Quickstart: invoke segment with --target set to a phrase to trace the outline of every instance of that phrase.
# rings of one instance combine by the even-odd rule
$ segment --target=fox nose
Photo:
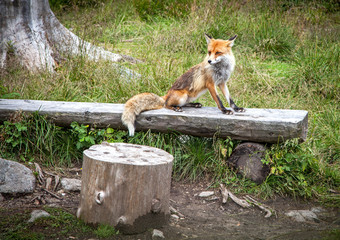
[[[212,60],[208,60],[208,63],[211,64]]]

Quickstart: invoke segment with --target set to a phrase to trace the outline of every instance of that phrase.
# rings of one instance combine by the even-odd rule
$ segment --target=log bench
[[[308,124],[308,112],[303,110],[261,109],[252,109],[248,108],[245,113],[237,113],[233,115],[223,115],[220,110],[215,107],[203,107],[201,108],[183,108],[183,112],[177,112],[167,109],[153,110],[144,112],[137,118],[136,125],[137,131],[142,131],[149,130],[163,132],[176,131],[184,134],[196,136],[213,137],[216,133],[220,137],[224,138],[229,136],[233,139],[253,142],[274,143],[290,139],[297,138],[301,141],[305,141],[307,136]],[[60,126],[68,126],[74,121],[83,124],[93,124],[99,128],[104,128],[109,127],[117,129],[126,129],[121,122],[121,116],[124,105],[122,104],[79,102],[49,101],[32,100],[0,99],[0,122],[9,119],[11,115],[17,111],[21,111],[25,113],[30,113],[37,112],[48,117],[51,121]]]

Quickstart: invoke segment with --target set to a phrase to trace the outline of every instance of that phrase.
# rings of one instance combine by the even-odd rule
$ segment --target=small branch
[[[262,204],[258,202],[248,195],[246,195],[245,198],[253,204],[260,208],[262,210],[266,212],[265,218],[267,218],[271,217],[272,213],[273,211],[274,213],[274,210],[269,208],[269,207],[266,206],[266,207]]]
[[[239,205],[244,208],[247,208],[251,206],[248,202],[242,199],[237,198],[235,195],[230,192],[229,191],[229,195],[232,200]]]
[[[49,176],[46,180],[46,185],[45,187],[48,191],[50,189],[52,182],[52,178],[50,177]]]
[[[56,191],[58,185],[60,181],[60,178],[57,174],[55,177],[55,184],[53,190],[54,191]]]
[[[62,200],[64,199],[55,194],[47,190],[48,189],[41,188],[42,190],[48,193],[54,197],[60,200]]]
[[[70,169],[69,170],[69,171],[80,172],[83,170],[80,168],[72,168]]]
[[[223,184],[220,185],[221,187],[221,191],[223,199],[222,200],[223,203],[226,203],[229,195],[230,197],[235,203],[244,208],[246,208],[250,207],[250,204],[246,201],[242,199],[238,198],[233,194],[229,191],[227,190]],[[223,188],[222,186],[221,185],[223,185]]]
[[[42,194],[38,195],[31,199],[30,202],[32,202],[36,200],[37,198],[39,200],[41,198]]]
[[[44,175],[42,170],[38,163],[34,163],[36,170],[38,173],[38,181],[39,181],[42,186],[44,182]]]
[[[170,207],[170,212],[173,214],[175,214],[179,216],[180,218],[184,218],[185,217],[182,213],[178,212],[179,211],[174,208],[175,207],[170,206],[169,209]]]
[[[222,203],[225,204],[227,202],[229,195],[227,190],[224,184],[220,184],[220,189],[222,196]]]
[[[60,181],[60,177],[58,175],[45,171],[46,174],[51,176],[54,177],[55,183],[53,189],[53,191],[56,191],[58,185]],[[49,191],[49,187],[46,182],[46,190],[47,188]],[[49,180],[49,178],[48,177],[46,181],[47,181],[51,181],[50,183],[51,185],[52,181],[51,180]],[[81,171],[81,169],[78,170]]]

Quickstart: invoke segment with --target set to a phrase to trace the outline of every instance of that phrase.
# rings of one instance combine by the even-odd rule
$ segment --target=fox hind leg
[[[201,108],[203,105],[200,103],[188,103],[184,105],[184,107],[188,107]]]
[[[182,92],[183,91],[172,91],[167,94],[165,102],[165,107],[169,109],[171,109],[177,112],[183,112],[182,107],[186,105],[188,99],[188,95],[187,94]]]

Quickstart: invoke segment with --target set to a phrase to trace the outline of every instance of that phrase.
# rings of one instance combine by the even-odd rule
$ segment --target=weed
[[[72,122],[71,125],[71,134],[75,136],[76,144],[77,149],[82,150],[83,150],[90,147],[90,146],[102,141],[104,137],[105,130],[103,129],[97,131],[96,132],[94,128],[90,128],[89,125],[85,125],[81,124],[80,126],[77,122]],[[111,132],[112,128],[107,131]]]
[[[16,158],[22,161],[35,161],[42,162],[45,166],[64,165],[72,165],[72,162],[76,162],[81,152],[75,148],[73,144],[74,140],[64,129],[51,123],[44,117],[35,112],[33,115],[18,115],[17,118],[11,121],[5,121],[0,127],[0,138],[4,140],[0,142],[0,149],[2,157]]]
[[[98,226],[98,228],[93,232],[95,233],[97,237],[102,238],[108,238],[113,236],[119,234],[119,231],[118,231],[113,227],[109,225],[102,224]]]
[[[91,227],[87,225],[83,222],[79,220],[72,214],[64,210],[56,208],[45,207],[44,210],[50,214],[50,217],[40,218],[32,223],[28,223],[27,221],[30,215],[30,211],[28,210],[18,213],[14,212],[10,214],[6,211],[7,214],[2,216],[0,223],[0,238],[5,240],[14,239],[22,239],[20,240],[29,239],[35,240],[46,239],[54,239],[65,238],[65,236],[73,236],[77,238],[82,238],[90,236],[95,236],[98,229]]]

